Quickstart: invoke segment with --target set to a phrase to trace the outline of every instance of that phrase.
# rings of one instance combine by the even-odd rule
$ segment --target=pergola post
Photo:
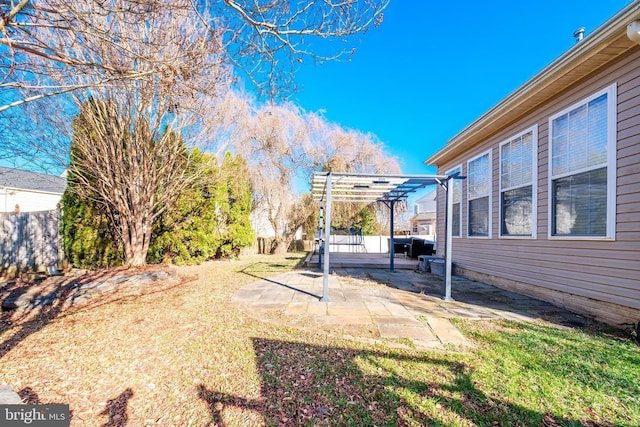
[[[390,210],[390,238],[389,242],[390,266],[390,272],[394,272],[394,259],[395,255],[394,236],[394,202],[392,201],[387,205]]]
[[[328,291],[329,272],[330,264],[330,257],[329,253],[330,245],[332,198],[332,176],[330,171],[326,178],[326,194],[324,218],[324,239],[323,246],[324,258],[323,281],[323,294],[320,300],[322,302],[330,302]]]
[[[445,221],[445,242],[446,240],[445,249],[445,292],[444,301],[453,301],[451,294],[451,288],[452,252],[452,222],[453,218],[452,214],[453,208],[453,201],[451,183],[452,185],[452,179],[448,178],[444,187],[446,196]]]
[[[321,201],[320,207],[319,222],[318,248],[318,270],[322,269],[322,258],[325,244],[324,231],[325,224],[324,223],[324,207]]]

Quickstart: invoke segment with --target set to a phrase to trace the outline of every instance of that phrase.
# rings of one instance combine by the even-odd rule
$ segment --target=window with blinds
[[[467,165],[467,183],[468,217],[468,237],[489,237],[491,234],[491,150],[469,161]]]
[[[537,189],[535,183],[537,164],[537,125],[511,138],[500,145],[500,235],[506,237],[535,237]]]
[[[562,237],[613,237],[615,204],[615,109],[616,87],[613,85],[549,119],[550,136],[550,195],[551,219],[550,235]]]

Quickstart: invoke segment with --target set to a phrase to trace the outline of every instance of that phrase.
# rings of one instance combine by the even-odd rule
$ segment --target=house
[[[413,215],[409,220],[411,233],[409,234],[422,237],[428,240],[434,240],[436,232],[437,190],[434,189],[415,201]]]
[[[49,175],[11,168],[0,167],[0,212],[29,212],[54,210],[60,201],[66,187],[66,178],[59,176]]]
[[[255,234],[256,240],[252,250],[256,253],[270,253],[272,246],[277,234],[271,221],[271,218],[276,217],[282,230],[287,230],[286,218],[277,217],[278,213],[275,208],[269,213],[270,206],[266,203],[258,203],[254,201],[250,216],[250,222]],[[298,250],[310,250],[310,248],[305,248],[303,238],[304,236],[302,228],[298,228],[295,232],[293,238]]]
[[[640,1],[634,1],[455,136],[424,163],[437,166],[438,174],[461,173],[466,179],[453,181],[452,193],[453,219],[452,258],[458,274],[536,297],[615,325],[640,322]],[[438,238],[444,235],[444,190],[438,194]]]

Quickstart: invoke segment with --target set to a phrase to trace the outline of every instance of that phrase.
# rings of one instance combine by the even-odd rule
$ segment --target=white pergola
[[[333,202],[359,202],[364,203],[383,202],[390,210],[390,271],[394,272],[394,207],[395,203],[406,200],[409,194],[431,185],[438,185],[446,191],[445,254],[445,290],[444,301],[451,301],[451,273],[452,199],[449,189],[451,179],[465,179],[458,174],[450,175],[406,175],[370,174],[327,172],[315,172],[313,176],[312,189],[312,196],[315,201],[319,202],[321,207],[320,222],[321,235],[320,254],[324,256],[323,263],[323,295],[320,301],[330,301],[328,293],[328,283],[330,260],[329,245],[331,229],[331,208]]]

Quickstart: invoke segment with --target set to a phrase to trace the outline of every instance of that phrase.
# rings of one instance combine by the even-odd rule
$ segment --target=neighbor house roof
[[[592,32],[511,94],[448,141],[447,145],[424,162],[430,165],[439,165],[456,157],[468,149],[486,139],[564,91],[573,84],[589,75],[601,67],[637,46],[627,35],[627,25],[640,18],[640,1],[634,1]]]
[[[62,194],[66,187],[66,178],[59,176],[51,175],[4,167],[0,167],[0,187],[37,191]]]
[[[436,219],[436,212],[421,212],[410,218],[409,221],[413,222],[422,221],[428,221]]]
[[[438,190],[434,189],[417,199],[415,203],[422,203],[430,201],[435,200],[437,196],[437,191]]]
[[[437,189],[434,189],[415,201],[414,204],[421,206],[419,210],[421,212],[435,212],[437,209],[437,205],[436,201],[437,197]]]

